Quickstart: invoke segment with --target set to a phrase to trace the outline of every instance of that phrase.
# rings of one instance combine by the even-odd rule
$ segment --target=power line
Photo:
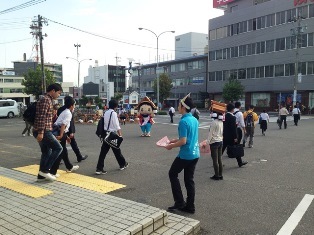
[[[26,38],[24,39],[17,40],[13,41],[5,42],[0,42],[0,44],[6,44],[18,42],[29,40],[33,39],[31,38]]]
[[[26,2],[22,4],[18,5],[14,7],[12,7],[2,11],[0,11],[0,15],[8,13],[19,10],[35,5],[45,1],[47,0],[32,0],[27,2]]]

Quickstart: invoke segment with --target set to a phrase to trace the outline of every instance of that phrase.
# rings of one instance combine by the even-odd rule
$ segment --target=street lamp
[[[154,32],[148,29],[144,28],[137,28],[140,30],[144,30],[148,31],[152,33],[156,36],[157,42],[157,52],[156,67],[157,83],[157,108],[159,105],[159,82],[158,69],[159,65],[158,56],[159,37],[163,34],[168,32],[175,33],[175,31],[165,31],[161,33],[158,35]]]
[[[79,88],[78,92],[79,94],[78,95],[80,99],[80,91],[79,93],[80,88],[79,90],[80,84],[80,66],[81,62],[88,60],[93,60],[91,59],[84,59],[80,60],[70,57],[66,57],[66,59],[70,59],[74,60],[78,62],[78,90]]]

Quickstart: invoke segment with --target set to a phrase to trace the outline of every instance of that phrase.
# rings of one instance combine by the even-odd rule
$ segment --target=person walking
[[[63,149],[62,152],[56,160],[51,168],[50,173],[56,177],[57,178],[58,178],[57,169],[58,171],[59,167],[61,160],[63,160],[65,164],[68,173],[75,171],[79,169],[79,167],[80,166],[71,164],[70,160],[69,160],[67,148],[66,143],[71,141],[71,140],[67,133],[69,132],[70,125],[72,119],[72,115],[75,105],[75,101],[72,97],[68,96],[69,97],[65,99],[65,103],[64,107],[67,108],[59,114],[57,119],[55,123],[54,124],[54,128],[59,129],[59,133],[56,137],[60,142]]]
[[[31,132],[32,124],[29,122],[25,120],[24,121],[26,126],[25,127],[22,133],[22,136],[25,137],[26,136],[25,134],[27,131],[28,136],[33,136]]]
[[[82,155],[79,148],[75,138],[75,134],[76,130],[75,125],[73,111],[74,113],[74,108],[73,108],[71,120],[70,125],[68,129],[67,136],[70,137],[71,141],[70,142],[71,147],[75,154],[77,158],[77,162],[81,162],[83,160],[87,159],[88,155]],[[58,109],[57,113],[58,117],[63,111],[67,109],[68,108],[64,105]],[[69,99],[71,100],[74,99],[70,96],[65,96],[64,99],[65,104],[67,101],[65,100]]]
[[[223,137],[223,125],[222,118],[223,118],[222,114],[218,113],[212,113],[211,117],[215,120],[211,123],[209,134],[207,140],[207,144],[211,145],[210,146],[211,155],[213,163],[214,170],[215,174],[209,179],[216,180],[222,180],[223,178],[222,174],[223,170],[222,157]]]
[[[244,112],[243,116],[244,118],[246,132],[245,133],[245,138],[243,146],[245,147],[245,143],[247,142],[247,138],[249,137],[249,148],[252,148],[253,146],[253,140],[254,136],[255,124],[258,120],[258,116],[254,111],[254,106],[252,105],[250,105],[248,111]]]
[[[173,117],[175,114],[175,110],[172,105],[169,109],[169,113],[170,117],[171,121],[170,119],[171,123],[173,123]]]
[[[283,105],[281,105],[281,109],[279,111],[280,121],[279,126],[280,130],[282,127],[282,123],[284,123],[284,127],[286,130],[287,126],[286,118],[289,113],[285,106]]]
[[[270,119],[268,113],[267,115],[265,108],[262,113],[261,113],[259,118],[260,122],[259,125],[260,123],[260,128],[262,131],[262,135],[265,136],[265,131],[266,133],[268,123]]]
[[[104,170],[104,161],[109,150],[111,148],[113,152],[120,167],[120,170],[123,170],[127,168],[129,164],[125,159],[121,152],[121,149],[112,147],[104,141],[103,141],[95,173],[98,175],[106,174],[108,172]],[[115,110],[118,106],[118,101],[113,99],[109,101],[109,108],[104,114],[104,128],[105,130],[117,132],[118,135],[122,137],[121,126],[120,128],[119,120],[117,114]]]
[[[50,174],[50,170],[53,164],[58,157],[62,151],[62,146],[56,138],[52,133],[52,129],[53,107],[53,100],[57,99],[60,95],[62,91],[61,84],[55,83],[48,86],[46,95],[37,102],[36,109],[36,113],[34,125],[33,130],[33,135],[37,140],[39,144],[42,153],[40,163],[39,172],[37,178],[39,180],[46,179],[52,181],[56,180],[56,177]]]
[[[227,112],[225,115],[225,119],[223,123],[223,142],[222,155],[227,147],[228,146],[232,146],[236,144],[238,140],[237,136],[237,132],[236,127],[237,129],[236,122],[236,118],[233,113],[234,113],[234,106],[232,103],[228,103],[226,109],[227,107]],[[241,157],[237,157],[236,159],[239,167],[241,167],[247,164],[249,162],[245,161],[242,161],[242,159]],[[228,156],[231,157],[233,156]]]
[[[244,120],[243,115],[244,114],[240,111],[241,107],[241,103],[239,102],[235,102],[235,106],[234,113],[233,113],[236,118],[237,134],[237,143],[240,144],[241,144],[242,141],[244,146],[244,136],[246,132]]]
[[[294,118],[294,122],[295,126],[298,126],[298,122],[300,119],[300,115],[301,113],[299,108],[295,105],[292,111],[292,114]]]
[[[171,140],[169,144],[164,147],[168,150],[179,147],[180,148],[179,152],[172,165],[169,171],[169,176],[174,202],[175,202],[173,206],[168,207],[168,210],[171,211],[178,209],[185,212],[193,214],[195,213],[195,191],[194,174],[196,165],[200,156],[199,146],[198,141],[198,128],[199,124],[197,120],[194,118],[190,112],[193,105],[194,107],[192,99],[189,97],[190,93],[179,102],[178,111],[182,116],[178,126],[178,132],[179,138]],[[182,191],[178,177],[178,174],[184,170],[184,181],[187,192],[186,203],[183,197]]]

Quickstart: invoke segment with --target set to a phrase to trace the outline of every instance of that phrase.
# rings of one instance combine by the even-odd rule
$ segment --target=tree
[[[222,94],[225,101],[230,102],[236,101],[240,99],[242,96],[244,92],[244,87],[239,80],[232,76],[230,76],[228,82],[226,83],[225,84],[223,88],[223,94]]]
[[[167,74],[163,73],[159,75],[159,99],[161,103],[167,98],[170,96],[172,87],[173,87],[171,79],[169,78]],[[156,95],[157,93],[157,79],[155,79],[153,84],[153,88]]]
[[[113,99],[115,99],[119,102],[123,97],[123,94],[118,92],[117,91],[114,95]]]
[[[34,95],[37,100],[41,94],[42,96],[42,74],[40,66],[37,66],[36,70],[30,69],[29,70],[25,75],[24,73],[24,79],[21,84],[24,86],[25,86],[23,93],[27,94],[28,95]],[[45,69],[46,85],[46,87],[56,82],[56,81],[52,74],[49,70]]]

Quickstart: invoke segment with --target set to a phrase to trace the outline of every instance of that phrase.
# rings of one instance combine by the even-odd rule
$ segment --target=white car
[[[19,111],[18,104],[15,100],[9,99],[5,99],[7,100],[0,100],[0,117],[5,117],[12,118],[19,115]]]

